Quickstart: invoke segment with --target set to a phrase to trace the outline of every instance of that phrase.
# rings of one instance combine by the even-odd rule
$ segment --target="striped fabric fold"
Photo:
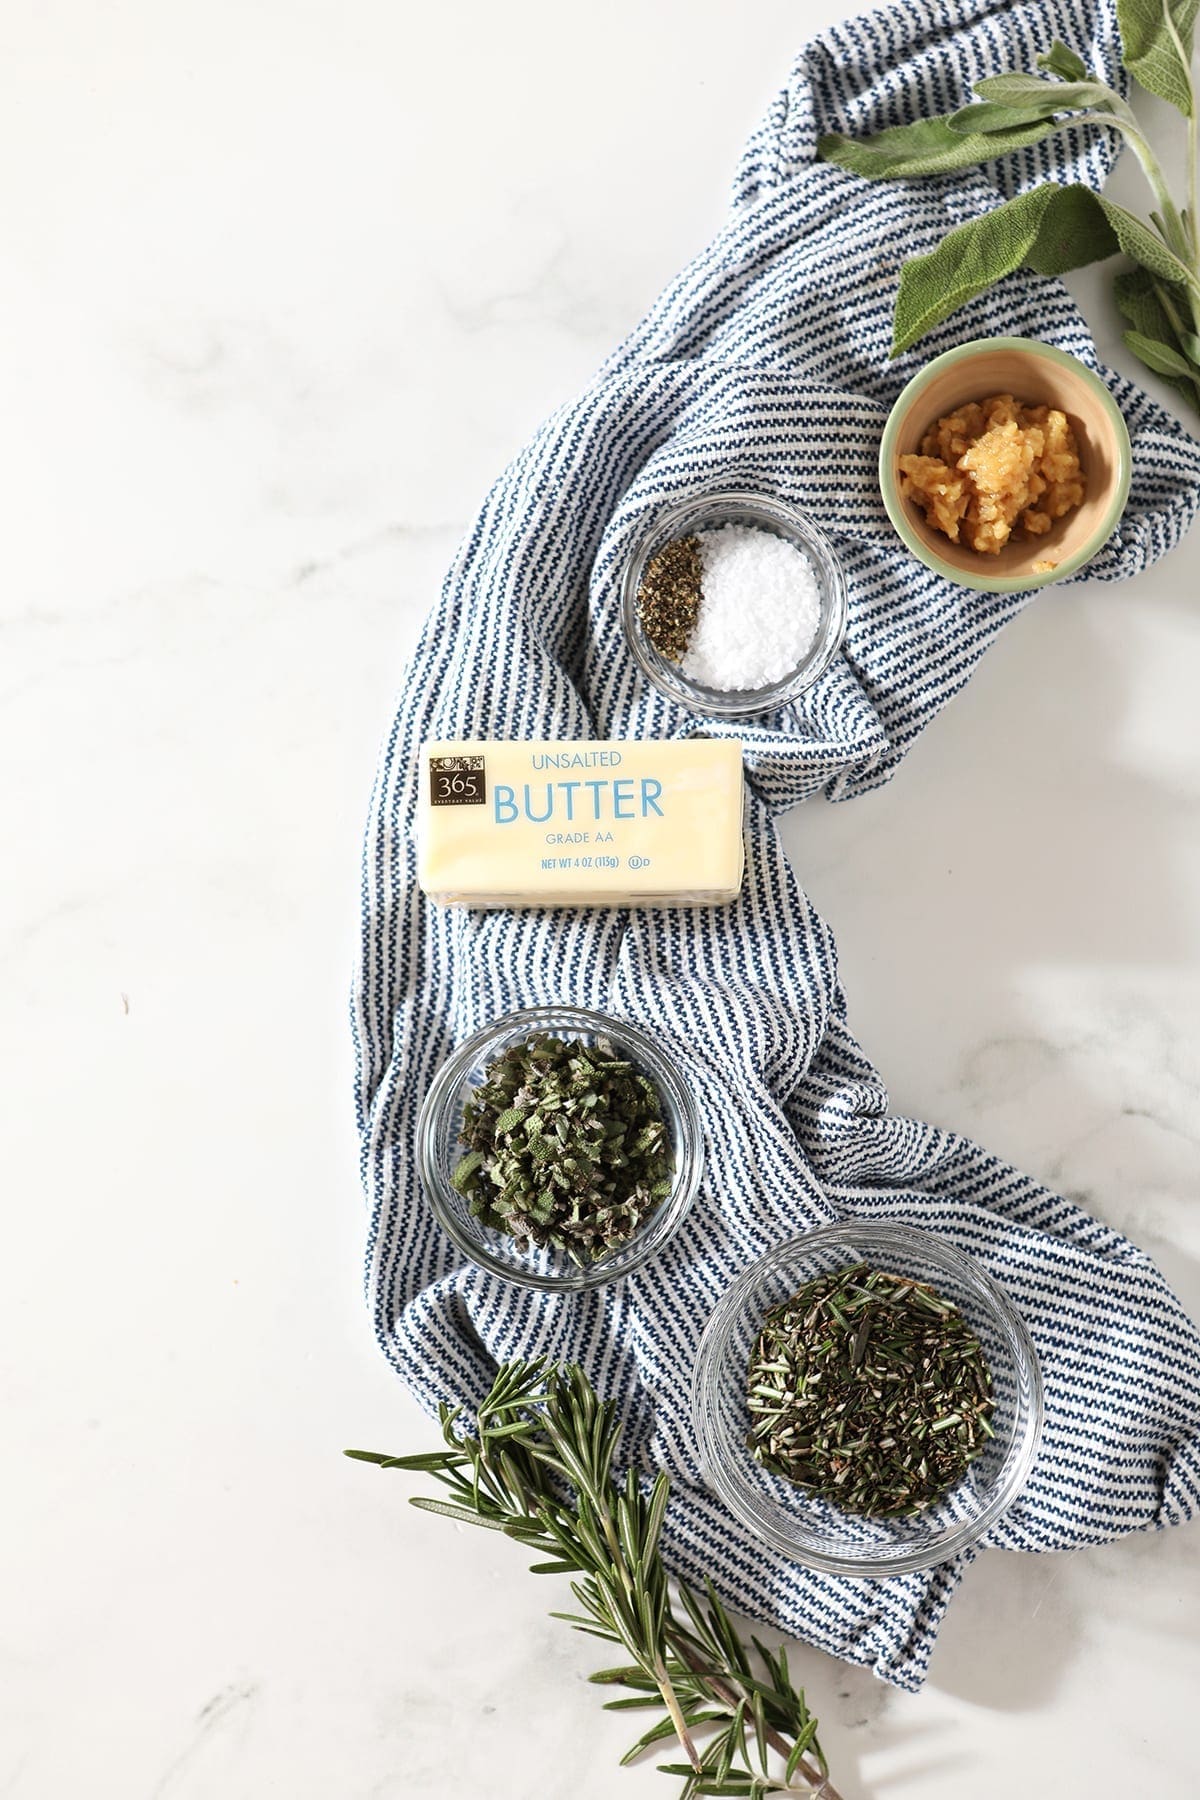
[[[832,934],[810,905],[777,840],[773,816],[818,793],[840,799],[881,784],[1027,598],[975,596],[936,577],[902,551],[882,509],[873,468],[885,410],[916,365],[964,337],[1000,332],[1038,336],[1099,367],[1084,321],[1061,284],[1022,273],[961,312],[895,365],[886,361],[896,272],[904,255],[931,248],[949,226],[1044,178],[1102,184],[1114,155],[1108,136],[1075,130],[984,170],[927,182],[872,186],[812,159],[819,132],[869,130],[965,102],[972,80],[1003,64],[1025,66],[1057,35],[1119,83],[1114,7],[1105,0],[952,5],[910,0],[827,32],[806,47],[741,158],[729,220],[577,399],[557,411],[498,480],[464,542],[406,673],[372,798],[364,858],[362,948],[353,1001],[363,1178],[369,1206],[367,1293],[380,1348],[423,1404],[480,1398],[499,1359],[542,1353],[575,1359],[620,1408],[627,1459],[673,1477],[664,1553],[676,1573],[711,1577],[728,1603],[905,1687],[917,1688],[965,1559],[883,1583],[806,1572],[750,1539],[702,1485],[689,1421],[689,1377],[700,1332],[716,1298],[751,1258],[810,1224],[845,1214],[912,1217],[974,1254],[1002,1282],[1030,1325],[1044,1366],[1048,1414],[1044,1448],[1025,1495],[988,1540],[1011,1550],[1067,1549],[1190,1518],[1200,1503],[1200,1337],[1149,1260],[1114,1232],[962,1137],[891,1114],[879,1077],[849,1031]],[[682,1062],[707,1120],[706,1178],[682,1233],[652,1264],[616,1286],[564,1299],[519,1289],[465,1262],[431,1217],[417,1182],[413,1143],[420,1102],[436,1069],[462,1037],[514,1007],[559,1002],[596,1007],[643,1024]],[[415,752],[424,738],[678,736],[727,730],[745,742],[747,875],[740,899],[725,909],[492,913],[430,906],[415,883]],[[797,501],[835,540],[849,583],[850,618],[843,654],[802,701],[737,728],[701,720],[648,687],[625,650],[619,618],[619,574],[634,533],[648,516],[693,492],[732,484]],[[1101,369],[1130,423],[1135,472],[1127,515],[1087,576],[1124,580],[1180,542],[1200,498],[1200,445],[1132,383]]]

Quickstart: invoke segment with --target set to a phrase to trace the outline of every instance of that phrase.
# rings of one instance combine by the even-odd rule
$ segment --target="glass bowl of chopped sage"
[[[848,1220],[817,1228],[767,1254],[743,1271],[719,1301],[701,1339],[693,1381],[693,1418],[705,1482],[756,1535],[797,1562],[823,1571],[868,1577],[905,1574],[944,1561],[974,1544],[1013,1506],[1038,1455],[1043,1413],[1041,1374],[1029,1331],[1003,1291],[979,1262],[940,1237],[905,1221]]]
[[[458,1247],[476,1263],[519,1284],[550,1290],[581,1290],[614,1281],[649,1260],[674,1233],[693,1202],[702,1173],[703,1138],[696,1103],[673,1057],[644,1029],[597,1012],[563,1006],[530,1008],[510,1014],[467,1039],[442,1066],[428,1092],[417,1128],[421,1184],[437,1218]]]
[[[636,664],[659,691],[699,714],[725,718],[761,715],[793,702],[826,672],[841,646],[847,623],[847,588],[840,562],[831,541],[803,511],[778,497],[736,490],[700,494],[646,517],[631,546],[622,575],[622,623]]]

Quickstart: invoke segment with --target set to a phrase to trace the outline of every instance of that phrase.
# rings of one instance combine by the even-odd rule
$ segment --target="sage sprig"
[[[1197,100],[1192,71],[1193,38],[1200,0],[1118,0],[1117,10],[1126,67],[1142,86],[1175,106],[1188,120],[1188,191],[1185,205],[1176,206],[1158,159],[1133,110],[1118,92],[1094,76],[1077,52],[1057,41],[1036,59],[1039,72],[1008,71],[977,82],[974,101],[948,114],[892,128],[861,140],[830,133],[818,144],[821,156],[869,179],[908,179],[944,174],[991,160],[1068,129],[1085,126],[1118,132],[1135,151],[1154,199],[1147,222],[1082,185],[1043,184],[952,230],[932,252],[905,262],[895,305],[892,356],[899,355],[968,301],[1023,266],[1052,276],[1123,252],[1136,267],[1114,282],[1115,301],[1129,326],[1123,340],[1134,355],[1169,380],[1200,410],[1200,227],[1197,220]]]
[[[643,1485],[631,1469],[621,1481],[613,1473],[619,1429],[614,1402],[601,1401],[579,1367],[540,1359],[503,1364],[469,1431],[460,1406],[439,1408],[446,1449],[401,1458],[355,1449],[345,1455],[384,1468],[429,1474],[447,1490],[448,1499],[412,1498],[418,1508],[502,1532],[535,1552],[534,1574],[569,1574],[577,1611],[553,1613],[582,1632],[618,1646],[626,1661],[593,1674],[592,1682],[629,1691],[604,1705],[611,1711],[653,1709],[655,1717],[621,1759],[627,1765],[658,1744],[676,1740],[684,1758],[657,1767],[683,1780],[678,1800],[720,1795],[762,1800],[772,1795],[803,1794],[811,1800],[838,1800],[803,1692],[792,1683],[785,1649],[771,1650],[755,1637],[745,1644],[709,1583],[703,1598],[682,1583],[672,1595],[658,1545],[670,1493],[666,1473]]]

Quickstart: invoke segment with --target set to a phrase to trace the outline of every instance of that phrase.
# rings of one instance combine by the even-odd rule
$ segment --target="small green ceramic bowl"
[[[1040,341],[1022,337],[998,337],[971,341],[937,357],[909,381],[890,412],[881,441],[879,463],[880,486],[887,513],[904,543],[928,568],[962,586],[989,593],[1017,593],[1064,579],[1092,559],[1116,529],[1128,496],[1131,474],[1130,442],[1124,419],[1106,385],[1077,359]],[[938,419],[959,405],[1005,392],[1026,404],[1055,406],[1067,414],[1075,434],[1086,479],[1084,503],[1053,525],[1044,536],[1011,541],[994,555],[955,544],[929,524],[921,507],[900,495],[898,457],[918,450],[922,437]]]

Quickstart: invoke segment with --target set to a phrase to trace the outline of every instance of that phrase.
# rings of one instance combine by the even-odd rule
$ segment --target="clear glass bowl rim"
[[[459,1249],[473,1262],[511,1282],[549,1292],[575,1292],[611,1284],[646,1263],[662,1249],[682,1223],[696,1198],[704,1163],[704,1139],[697,1102],[677,1063],[643,1027],[600,1011],[563,1004],[519,1008],[497,1018],[465,1039],[441,1065],[427,1091],[417,1125],[417,1161],[421,1186],[437,1220]],[[437,1153],[447,1109],[455,1104],[461,1087],[473,1067],[486,1060],[502,1040],[539,1030],[567,1034],[574,1032],[609,1035],[656,1084],[671,1125],[677,1160],[673,1190],[634,1236],[599,1263],[558,1275],[522,1269],[493,1252],[485,1238],[468,1233],[450,1200]]]
[[[1012,1506],[1025,1485],[1038,1454],[1044,1421],[1043,1384],[1038,1356],[1026,1324],[1002,1288],[975,1259],[935,1233],[897,1217],[886,1221],[843,1219],[813,1229],[772,1249],[742,1270],[719,1299],[702,1334],[693,1371],[692,1423],[704,1481],[738,1519],[793,1561],[828,1573],[870,1578],[908,1574],[948,1560],[974,1545]],[[772,1527],[755,1508],[722,1439],[714,1429],[707,1397],[715,1384],[731,1332],[748,1299],[764,1278],[811,1251],[845,1247],[866,1254],[914,1254],[943,1267],[973,1288],[1008,1341],[1019,1374],[1018,1409],[1012,1445],[994,1489],[978,1514],[926,1544],[893,1554],[873,1555],[864,1550],[842,1555],[812,1547]]]
[[[645,521],[632,543],[623,568],[621,602],[623,630],[632,655],[642,672],[659,692],[699,713],[717,718],[740,718],[768,712],[791,702],[819,680],[834,660],[843,642],[848,614],[847,586],[840,561],[826,534],[800,509],[776,497],[742,490],[714,490],[694,495]],[[817,570],[823,601],[822,618],[813,652],[794,670],[770,687],[754,690],[716,690],[693,683],[654,651],[644,636],[637,613],[637,593],[645,563],[653,547],[703,527],[704,516],[721,507],[735,508],[797,537]]]

